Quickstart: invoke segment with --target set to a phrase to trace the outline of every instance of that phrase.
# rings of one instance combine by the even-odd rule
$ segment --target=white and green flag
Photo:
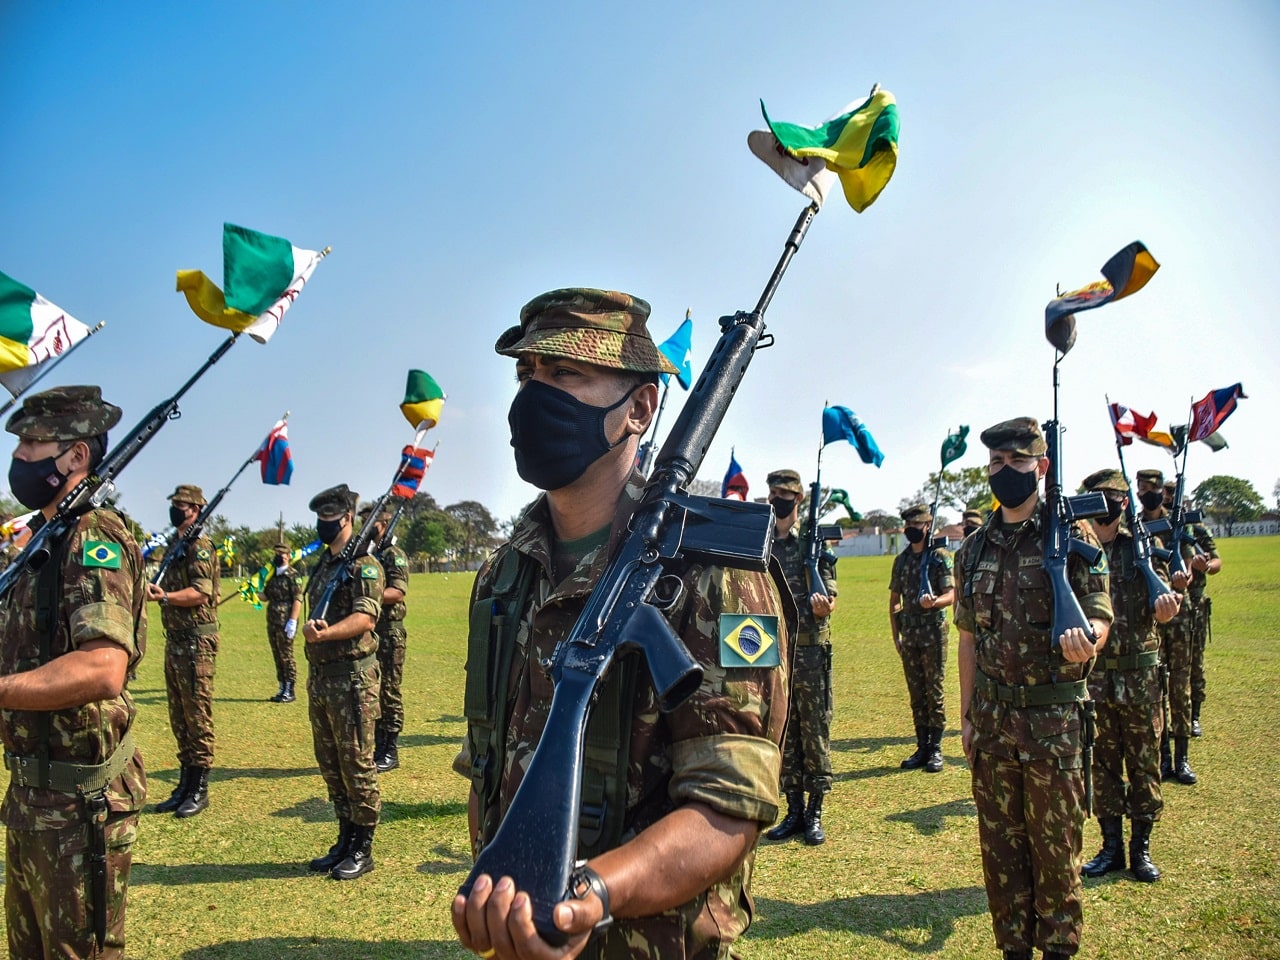
[[[38,376],[40,364],[62,355],[72,346],[90,334],[89,328],[27,286],[0,272],[0,382],[16,397]]]

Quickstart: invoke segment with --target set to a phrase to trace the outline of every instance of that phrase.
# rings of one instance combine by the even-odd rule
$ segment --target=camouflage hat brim
[[[8,432],[24,439],[37,442],[83,440],[103,434],[118,424],[122,416],[122,409],[101,399],[100,389],[95,386],[70,386],[55,388],[25,397],[21,408],[10,416],[5,427]]]
[[[656,373],[679,374],[677,368],[658,351],[651,339],[621,332],[595,329],[538,329],[521,336],[521,327],[512,327],[505,332],[495,345],[496,353],[515,358],[523,354],[532,354],[569,359],[593,364],[602,367],[642,373]]]
[[[207,502],[200,487],[195,485],[184,484],[176,487],[175,491],[166,499],[172,502],[178,502],[189,503],[198,506],[205,506]]]

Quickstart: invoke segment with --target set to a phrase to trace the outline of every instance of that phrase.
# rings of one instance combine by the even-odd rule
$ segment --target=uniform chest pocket
[[[1052,617],[1052,597],[1047,576],[1041,566],[1020,568],[1018,594],[1022,605],[1023,621],[1032,627],[1045,630],[1049,629]]]
[[[996,589],[997,579],[994,572],[988,571],[979,571],[972,580],[972,588],[970,597],[973,607],[975,622],[977,626],[990,629],[993,624],[994,613],[996,598]]]

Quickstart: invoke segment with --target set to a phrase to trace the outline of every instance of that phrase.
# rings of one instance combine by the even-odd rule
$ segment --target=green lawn
[[[142,958],[388,958],[469,956],[454,941],[447,908],[470,863],[465,822],[466,783],[449,769],[463,730],[461,707],[468,575],[432,574],[411,579],[403,767],[382,778],[384,811],[375,846],[376,871],[350,884],[307,873],[304,861],[328,849],[336,829],[313,761],[305,698],[290,706],[265,702],[276,687],[261,614],[235,598],[223,606],[217,694],[218,755],[208,811],[191,821],[147,813],[142,820],[130,894],[129,955]],[[852,558],[839,563],[841,602],[834,621],[836,712],[833,738],[836,786],[827,806],[828,843],[815,849],[797,842],[761,846],[754,885],[758,919],[740,947],[745,958],[995,956],[986,910],[967,770],[959,754],[953,642],[945,771],[933,776],[897,769],[914,740],[901,672],[885,627],[889,558]],[[1225,571],[1210,584],[1216,612],[1203,740],[1193,741],[1191,760],[1201,779],[1197,787],[1167,786],[1165,816],[1153,835],[1153,855],[1165,878],[1149,887],[1115,875],[1087,883],[1082,957],[1280,958],[1280,794],[1272,709],[1280,687],[1280,598],[1280,537],[1221,541]],[[141,708],[137,727],[156,800],[168,795],[176,775],[162,676],[159,631],[133,689]],[[1086,827],[1086,857],[1096,852],[1097,828]]]

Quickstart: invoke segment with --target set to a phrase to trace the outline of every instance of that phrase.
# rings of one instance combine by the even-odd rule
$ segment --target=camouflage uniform
[[[0,710],[0,737],[12,776],[0,812],[7,829],[4,886],[9,955],[20,960],[58,956],[118,958],[123,955],[127,888],[139,812],[145,803],[146,783],[141,754],[134,746],[131,728],[137,710],[126,686],[116,698],[50,712]],[[36,627],[39,573],[24,570],[0,604],[0,675],[23,673],[92,641],[106,640],[119,645],[128,655],[128,670],[135,669],[146,650],[145,582],[141,554],[122,517],[113,510],[99,509],[85,513],[61,545],[54,544],[54,559],[46,569],[59,571],[60,587],[47,653],[42,652],[41,634]],[[31,439],[81,439],[102,433],[119,421],[120,409],[102,402],[98,388],[64,387],[31,396],[9,422],[7,429],[26,437],[58,406],[88,398],[95,412],[89,425],[76,418],[71,433]],[[103,951],[95,953],[94,930],[95,909],[87,865],[95,829],[88,822],[89,797],[105,799],[106,935]],[[38,757],[47,749],[49,788],[39,786]],[[96,792],[92,769],[99,764],[95,779],[105,785],[105,792]],[[40,516],[31,523],[34,530],[44,522]]]
[[[945,730],[944,676],[948,653],[948,628],[945,608],[922,609],[917,600],[920,584],[921,555],[908,546],[894,559],[889,588],[901,597],[902,609],[898,616],[903,667],[910,699],[914,724],[917,729]],[[954,587],[952,554],[944,548],[930,550],[929,577],[934,596],[942,595]]]
[[[168,594],[193,587],[207,598],[207,602],[197,607],[178,607],[167,603],[161,604],[161,618],[165,633],[165,677],[171,727],[177,743],[180,765],[208,770],[213,765],[215,740],[212,706],[216,658],[219,645],[217,614],[220,580],[219,564],[211,539],[202,535],[191,543],[184,554],[170,565],[158,586]],[[194,503],[204,500],[196,488],[181,486],[172,498]]]
[[[669,715],[660,711],[641,658],[629,711],[632,720],[627,747],[626,806],[619,843],[625,842],[684,803],[702,802],[722,814],[766,824],[777,816],[780,751],[788,694],[786,629],[779,620],[780,668],[728,668],[719,666],[718,618],[721,612],[778,615],[780,603],[777,588],[767,575],[693,565],[683,574],[683,597],[666,616],[705,673],[701,689]],[[629,479],[607,543],[588,551],[557,585],[553,570],[556,544],[545,500],[538,500],[519,521],[510,539],[478,573],[472,597],[472,611],[490,612],[490,597],[508,554],[537,567],[517,636],[506,696],[509,719],[498,758],[489,758],[498,770],[497,801],[481,822],[476,852],[493,837],[542,735],[552,696],[552,681],[539,665],[573,626],[604,569],[609,551],[618,543],[645,487],[638,472]],[[730,956],[730,945],[749,925],[753,908],[748,890],[755,856],[751,853],[734,873],[688,902],[651,918],[616,919],[604,936],[587,945],[583,958],[709,958]],[[478,796],[483,795],[485,763],[479,757],[482,732],[473,721],[454,769],[471,779]],[[478,662],[469,657],[468,690],[490,686],[501,665],[490,663],[488,676],[472,675]],[[469,720],[484,714],[483,695],[478,706],[468,699]],[[481,648],[492,626],[488,621],[478,626]],[[631,654],[613,665],[609,678],[619,675]]]
[[[296,665],[294,655],[294,639],[287,636],[285,631],[286,623],[290,619],[294,604],[302,595],[301,575],[294,567],[289,565],[283,573],[274,572],[263,588],[262,595],[268,601],[266,619],[269,640],[275,664],[277,680],[280,684],[292,684],[296,682]]]
[[[1173,619],[1159,626],[1161,657],[1167,687],[1165,703],[1165,737],[1189,737],[1191,732],[1191,678],[1192,634],[1194,611],[1186,590],[1182,590],[1182,607]],[[1187,543],[1180,546],[1184,564],[1190,569],[1189,560],[1195,553]],[[1162,547],[1170,549],[1170,537],[1167,532],[1153,535]],[[1169,515],[1161,508],[1144,517],[1149,520],[1164,519]]]
[[[1200,705],[1206,700],[1206,681],[1204,659],[1209,630],[1210,600],[1205,594],[1207,575],[1204,571],[1192,570],[1192,579],[1187,592],[1186,602],[1190,604],[1193,619],[1191,661],[1190,694],[1193,725],[1199,721]],[[1211,559],[1220,559],[1213,536],[1204,524],[1195,524],[1190,529],[1199,551],[1207,555]]]
[[[382,605],[376,630],[378,641],[378,660],[381,672],[380,701],[381,718],[379,725],[383,737],[395,737],[403,729],[404,717],[401,684],[406,651],[407,633],[404,624],[407,608],[404,599],[394,603]],[[393,544],[377,554],[377,558],[385,573],[385,587],[399,589],[407,596],[408,580],[408,562],[405,552]]]
[[[798,610],[798,627],[793,645],[792,686],[789,717],[782,764],[781,789],[784,794],[803,792],[825,794],[831,790],[830,726],[834,715],[831,682],[832,654],[829,616],[816,619],[809,599],[811,595],[805,563],[807,532],[796,522],[785,537],[774,537],[773,555],[779,562]],[[827,594],[833,598],[837,595],[835,566],[825,551],[818,566]]]
[[[1068,663],[1051,650],[1052,593],[1042,566],[1044,507],[1039,502],[1028,521],[1006,526],[999,510],[962,545],[955,558],[963,584],[956,610],[956,626],[974,637],[976,670],[968,718],[973,728],[972,782],[982,850],[985,883],[997,946],[1006,951],[1028,951],[1034,947],[1073,956],[1078,949],[1082,922],[1080,867],[1085,800],[1083,765],[1085,710],[1078,701],[1021,706],[1020,701],[1056,693],[1042,690],[1047,684],[1082,685],[1092,662]],[[1087,618],[1111,621],[1112,613],[1105,561],[1092,570],[1073,552],[1068,562],[1068,578]],[[1008,424],[1032,424],[1037,443],[1015,451],[1041,457],[1045,449],[1038,425],[1028,418]],[[1004,423],[983,432],[983,442],[991,449],[1001,449],[999,435],[1014,429]],[[1099,541],[1083,523],[1075,525],[1075,536],[1097,547]]]

